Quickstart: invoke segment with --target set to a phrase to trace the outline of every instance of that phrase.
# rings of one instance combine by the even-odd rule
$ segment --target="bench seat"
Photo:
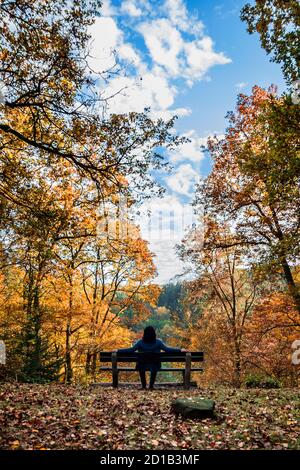
[[[110,363],[112,366],[102,366],[98,369],[101,371],[112,371],[112,383],[114,388],[118,388],[118,380],[119,372],[135,372],[137,368],[126,366],[120,367],[119,363],[145,363],[158,362],[165,363],[168,364],[157,371],[159,372],[181,372],[183,376],[183,380],[184,388],[187,389],[191,386],[191,372],[202,372],[203,370],[200,366],[192,367],[192,363],[196,363],[203,362],[204,358],[204,354],[202,351],[190,352],[183,352],[183,351],[171,353],[163,352],[158,353],[142,352],[124,352],[100,351],[100,363]],[[174,368],[167,366],[170,362],[176,363]],[[184,363],[184,367],[178,367],[178,363]]]
[[[162,368],[157,371],[160,372],[171,372],[169,371],[180,372],[185,371],[185,368],[170,368],[162,367]],[[118,367],[118,371],[127,372],[133,371],[133,372],[137,370],[135,368],[125,367]],[[111,367],[100,367],[100,370],[103,371],[111,371],[114,369]],[[203,371],[203,368],[191,368],[191,372],[198,372]]]

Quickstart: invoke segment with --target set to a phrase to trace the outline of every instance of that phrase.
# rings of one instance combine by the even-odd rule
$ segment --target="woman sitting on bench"
[[[144,330],[143,338],[139,340],[130,348],[118,349],[117,352],[134,352],[136,351],[141,352],[158,353],[162,350],[168,353],[185,352],[187,350],[178,348],[170,347],[164,344],[162,340],[156,338],[156,333],[154,327],[148,325]],[[146,389],[146,371],[150,371],[150,382],[149,389],[153,389],[157,373],[157,372],[161,367],[161,362],[153,360],[153,362],[143,362],[137,363],[136,368],[139,372],[142,386],[143,389]]]

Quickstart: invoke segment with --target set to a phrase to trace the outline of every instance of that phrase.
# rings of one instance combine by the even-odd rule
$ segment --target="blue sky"
[[[153,211],[150,222],[145,216],[139,220],[143,236],[149,241],[151,250],[156,254],[155,262],[158,268],[158,283],[166,282],[181,271],[182,267],[174,252],[174,245],[180,241],[186,229],[194,220],[190,205],[193,195],[193,190],[199,176],[206,176],[210,170],[210,159],[201,149],[208,136],[214,134],[222,136],[226,128],[226,112],[234,109],[238,92],[250,93],[253,85],[265,87],[275,83],[281,93],[285,88],[280,67],[270,61],[264,50],[260,46],[257,35],[248,35],[246,25],[239,20],[239,13],[246,0],[160,0],[104,0],[101,16],[92,28],[92,41],[93,68],[99,72],[113,66],[116,58],[123,68],[121,75],[115,76],[105,89],[105,96],[117,95],[109,103],[110,112],[142,111],[144,107],[150,107],[154,118],[160,116],[167,118],[175,114],[180,115],[175,127],[178,133],[189,137],[191,141],[174,154],[168,156],[173,167],[170,175],[159,174],[159,180],[167,191],[164,200],[154,200],[144,207]]]

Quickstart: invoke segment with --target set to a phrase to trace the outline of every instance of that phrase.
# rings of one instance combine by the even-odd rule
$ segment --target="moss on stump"
[[[210,418],[214,417],[215,402],[213,400],[200,398],[190,397],[192,398],[180,398],[173,401],[171,406],[173,411],[177,415],[181,415],[185,418],[195,419]]]

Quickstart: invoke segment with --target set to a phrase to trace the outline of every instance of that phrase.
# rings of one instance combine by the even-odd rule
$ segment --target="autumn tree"
[[[202,236],[198,236],[199,229],[195,228],[191,230],[178,248],[181,259],[189,266],[190,275],[194,280],[187,282],[189,306],[204,302],[201,314],[198,318],[194,317],[190,329],[192,338],[197,338],[202,345],[197,344],[199,348],[207,347],[208,356],[214,362],[214,368],[221,368],[225,360],[230,368],[228,372],[231,380],[235,386],[240,387],[242,380],[242,373],[244,369],[244,340],[246,327],[249,320],[257,293],[257,284],[250,271],[246,269],[243,249],[238,246],[231,246],[232,237],[228,227],[218,225],[211,220],[207,220],[203,243]],[[217,239],[227,242],[227,247],[217,248]]]
[[[155,300],[155,291],[149,283],[155,274],[152,255],[129,214],[126,219],[119,218],[117,194],[105,194],[105,204],[100,211],[98,195],[92,184],[79,177],[72,167],[61,161],[55,168],[51,165],[47,173],[37,165],[34,169],[31,182],[34,186],[28,197],[32,198],[30,207],[12,204],[6,199],[3,206],[2,233],[3,239],[1,257],[4,278],[6,303],[1,307],[1,330],[6,338],[9,330],[13,336],[9,351],[14,351],[14,344],[18,343],[18,351],[21,362],[21,377],[27,380],[46,380],[51,378],[50,349],[47,359],[44,353],[50,343],[52,353],[64,369],[64,381],[72,382],[74,366],[82,365],[82,358],[86,355],[86,370],[95,372],[97,352],[109,339],[119,343],[112,330],[128,337],[127,328],[120,319],[131,308],[140,318],[147,312],[143,304]],[[13,305],[12,280],[17,290],[17,309]],[[115,216],[107,211],[108,205],[117,208]],[[10,309],[14,308],[14,316],[8,321]],[[18,284],[15,280],[16,274],[21,278]],[[114,201],[109,205],[109,198]],[[19,328],[15,329],[15,321]]]
[[[267,91],[255,86],[251,96],[239,95],[236,112],[229,114],[229,125],[224,139],[210,139],[209,148],[214,161],[212,173],[200,183],[196,192],[196,202],[212,220],[225,221],[231,225],[234,236],[229,246],[243,246],[247,248],[248,259],[255,264],[273,271],[281,272],[297,308],[300,313],[300,299],[299,288],[293,276],[293,266],[299,262],[299,216],[300,212],[299,185],[299,134],[295,132],[295,115],[300,111],[285,102],[285,99],[274,96],[274,90]],[[281,122],[290,119],[293,127],[289,133],[286,126],[281,136]],[[221,240],[216,240],[216,246],[220,248],[229,245]],[[286,135],[290,134],[290,141]],[[287,115],[283,116],[287,110]]]
[[[72,360],[72,350],[79,339],[78,334],[86,322],[86,310],[82,301],[83,293],[81,287],[80,267],[85,263],[90,262],[85,253],[87,245],[93,242],[97,233],[96,226],[98,221],[97,210],[97,198],[92,185],[73,176],[67,180],[63,179],[62,183],[67,195],[67,202],[69,214],[68,222],[57,235],[53,258],[52,278],[48,280],[52,285],[51,296],[60,299],[60,307],[56,306],[57,312],[54,318],[61,326],[61,335],[64,339],[64,344],[62,348],[64,357],[65,381],[70,383],[73,377]],[[76,340],[72,339],[76,333]]]
[[[11,197],[10,183],[12,163],[10,154],[27,150],[28,159],[39,158],[43,154],[47,156],[47,165],[53,165],[60,159],[71,164],[80,175],[92,180],[101,195],[107,186],[116,185],[119,191],[128,189],[128,185],[122,186],[122,176],[131,176],[131,186],[142,184],[142,190],[152,180],[147,173],[147,169],[161,165],[161,159],[157,152],[159,146],[173,147],[181,141],[171,131],[174,120],[152,122],[147,113],[131,113],[127,115],[104,118],[100,112],[103,102],[101,86],[105,83],[106,74],[98,75],[89,68],[90,28],[100,11],[101,2],[97,0],[82,2],[36,0],[32,2],[8,0],[0,3],[0,31],[2,40],[0,47],[0,79],[5,85],[5,100],[1,107],[0,133],[1,163],[7,170],[2,173],[3,197]]]
[[[14,267],[22,278],[20,297],[22,304],[21,328],[14,341],[19,342],[19,354],[23,357],[24,361],[22,373],[24,378],[47,379],[45,362],[49,362],[45,358],[48,349],[47,340],[42,333],[43,320],[48,314],[48,309],[41,302],[44,280],[51,270],[54,256],[53,252],[58,234],[67,223],[68,215],[63,202],[65,194],[63,192],[59,198],[56,191],[51,188],[51,181],[47,180],[44,173],[41,179],[35,178],[36,184],[31,193],[32,205],[30,210],[22,205],[16,207],[12,204],[6,204],[4,226],[2,224],[2,245],[1,268],[5,274],[9,266]],[[35,210],[31,210],[34,204]]]
[[[97,135],[100,119],[92,109],[98,98],[96,93],[95,80],[87,70],[88,27],[93,23],[101,5],[98,0],[85,2],[54,1],[50,3],[43,0],[36,0],[32,2],[7,0],[0,3],[0,14],[1,47],[0,52],[1,63],[0,67],[1,79],[5,86],[5,107],[9,112],[0,125],[1,132],[12,142],[24,143],[33,148],[49,152],[49,158],[60,156],[75,164],[84,171],[94,169],[93,162],[88,160],[92,153],[87,144]],[[22,111],[22,119],[17,122],[14,115]]]
[[[251,321],[248,325],[246,335],[246,342],[247,346],[246,351],[245,361],[248,373],[257,376],[265,377],[267,376],[275,378],[286,385],[293,386],[297,386],[299,375],[297,368],[292,362],[291,357],[292,351],[291,346],[295,340],[299,338],[300,325],[297,311],[291,297],[278,289],[276,291],[272,285],[272,289],[258,300],[252,314]]]
[[[146,242],[142,240],[138,229],[130,219],[120,220],[108,220],[107,230],[97,236],[92,244],[87,247],[89,262],[83,265],[81,269],[83,286],[86,298],[90,307],[90,321],[87,326],[88,334],[86,364],[86,372],[95,372],[97,354],[109,329],[119,322],[130,308],[134,310],[136,317],[142,317],[144,305],[155,292],[149,284],[156,272],[151,253]]]

